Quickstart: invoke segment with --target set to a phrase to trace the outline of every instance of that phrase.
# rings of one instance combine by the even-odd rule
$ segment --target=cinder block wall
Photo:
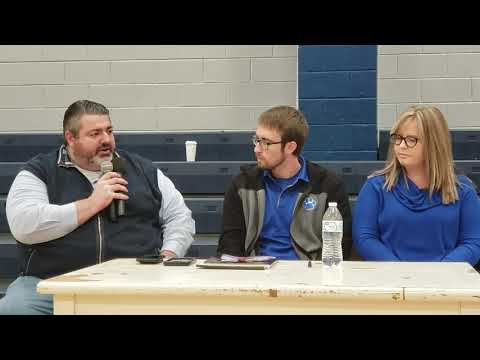
[[[299,49],[299,104],[301,109],[305,114],[310,126],[310,135],[305,147],[304,155],[311,160],[377,160],[376,82],[377,78],[377,47],[373,45],[301,45]]]
[[[389,129],[393,124],[396,116],[407,109],[411,104],[429,104],[438,106],[445,115],[451,129],[480,129],[480,45],[405,45],[393,46],[380,45],[378,49],[378,130]]]
[[[86,98],[104,103],[111,111],[115,131],[251,130],[255,128],[258,115],[269,107],[279,104],[297,105],[297,46],[257,45],[222,45],[213,46],[191,45],[123,46],[76,45],[72,46],[3,46],[0,50],[0,132],[61,132],[63,114],[67,106],[76,100]]]
[[[0,45],[0,132],[59,132],[64,108],[76,99],[87,98],[103,102],[111,109],[116,131],[249,130],[255,127],[256,118],[260,112],[276,104],[297,105],[297,46],[260,45],[256,46],[203,46],[199,45],[135,46],[46,46],[38,45],[12,46]],[[377,108],[378,130],[389,129],[397,115],[411,104],[421,103],[436,104],[444,112],[452,129],[478,129],[480,125],[480,45],[379,45],[378,50]]]

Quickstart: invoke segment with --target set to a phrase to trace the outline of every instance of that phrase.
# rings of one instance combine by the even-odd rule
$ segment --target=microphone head
[[[108,161],[103,161],[101,164],[101,170],[102,174],[113,171],[113,167],[112,162]]]
[[[122,174],[125,172],[125,161],[123,158],[117,157],[112,160],[113,167],[113,171]]]

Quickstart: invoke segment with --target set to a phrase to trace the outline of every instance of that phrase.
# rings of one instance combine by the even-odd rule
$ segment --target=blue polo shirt
[[[290,178],[286,179],[275,179],[269,170],[263,171],[263,179],[265,187],[266,199],[264,221],[259,240],[258,254],[262,256],[274,256],[280,259],[287,260],[295,260],[299,258],[293,247],[290,231],[294,208],[298,193],[298,189],[301,181],[307,182],[309,181],[306,169],[306,163],[304,158],[300,155],[299,159],[301,167],[297,174]]]

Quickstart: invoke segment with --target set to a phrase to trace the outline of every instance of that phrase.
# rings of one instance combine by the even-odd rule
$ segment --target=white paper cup
[[[196,152],[197,142],[195,141],[187,141],[185,142],[186,150],[186,158],[187,162],[191,162],[195,161],[196,156]]]

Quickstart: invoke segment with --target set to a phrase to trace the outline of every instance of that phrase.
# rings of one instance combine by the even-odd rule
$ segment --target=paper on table
[[[249,270],[260,270],[269,269],[277,261],[276,257],[270,256],[260,256],[242,257],[232,256],[227,254],[223,254],[222,256],[218,258],[216,257],[210,258],[200,263],[196,264],[196,266],[201,268],[220,269],[226,269]]]
[[[266,262],[277,259],[273,256],[258,256],[242,257],[234,256],[226,254],[222,254],[219,260],[222,262]]]

